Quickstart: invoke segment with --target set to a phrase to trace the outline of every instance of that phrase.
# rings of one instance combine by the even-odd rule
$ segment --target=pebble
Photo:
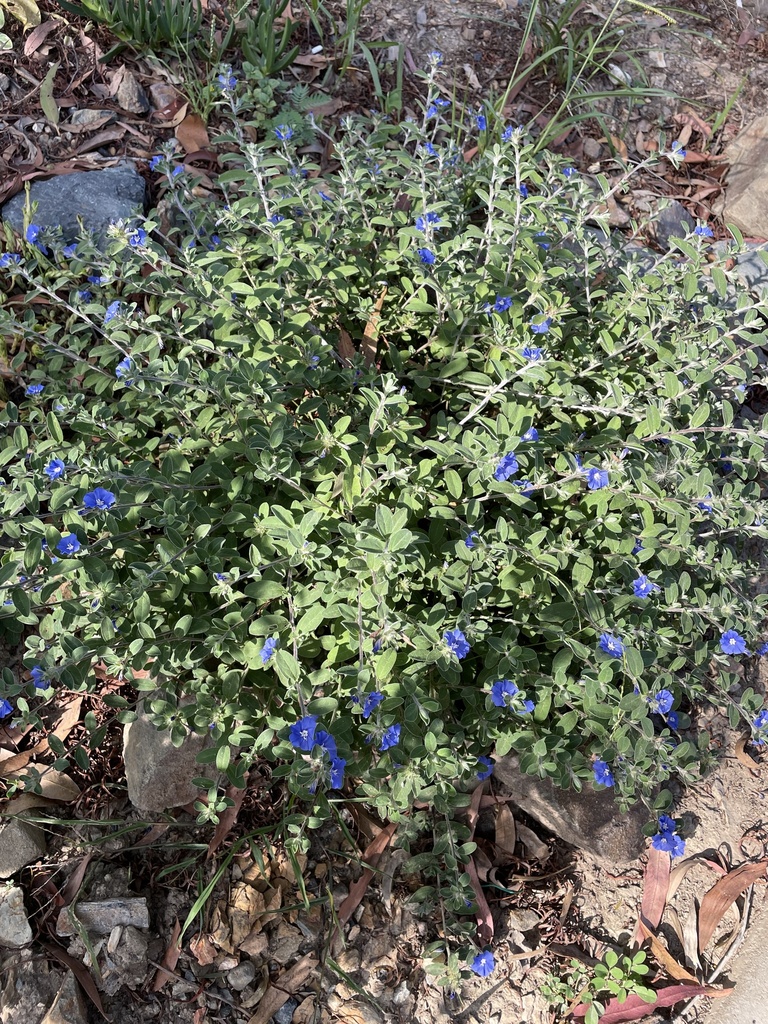
[[[602,146],[598,141],[590,137],[583,140],[583,151],[586,158],[590,160],[598,160],[602,154]]]
[[[246,960],[241,963],[227,972],[226,979],[227,985],[237,992],[241,992],[254,980],[256,972],[255,966],[250,960]]]
[[[150,109],[150,103],[145,92],[134,76],[129,72],[125,72],[118,86],[115,98],[122,110],[137,114],[146,114]]]
[[[22,889],[18,887],[8,886],[0,889],[0,947],[18,949],[32,941],[32,932],[25,910]]]
[[[299,1004],[295,999],[289,998],[271,1018],[274,1024],[291,1024],[294,1014]]]
[[[27,864],[44,856],[46,852],[45,834],[40,828],[18,818],[13,818],[0,825],[0,878],[9,878]]]

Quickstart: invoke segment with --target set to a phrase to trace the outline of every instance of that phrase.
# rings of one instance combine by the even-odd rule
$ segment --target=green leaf
[[[54,125],[58,125],[59,121],[59,109],[53,95],[53,88],[55,76],[59,67],[59,62],[54,62],[47,73],[40,86],[39,93],[39,99],[41,108],[49,121]],[[27,4],[31,0],[22,0]],[[20,0],[13,0],[17,4]]]

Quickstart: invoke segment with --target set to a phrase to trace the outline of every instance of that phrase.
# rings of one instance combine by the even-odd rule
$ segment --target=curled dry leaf
[[[697,983],[698,979],[675,960],[667,948],[653,932],[640,921],[638,927],[643,938],[649,942],[653,956],[660,965],[673,980],[686,981]]]
[[[206,149],[211,145],[206,126],[201,117],[194,113],[188,113],[177,126],[175,131],[176,137],[187,154]]]
[[[216,948],[209,933],[200,932],[193,937],[190,941],[189,947],[192,954],[201,966],[206,966],[212,963],[216,960],[217,954]]]
[[[495,835],[495,849],[494,865],[499,866],[511,863],[514,859],[514,851],[517,838],[517,832],[514,817],[508,805],[504,804],[496,806]]]
[[[318,961],[312,953],[306,955],[287,971],[280,975],[278,981],[279,987],[275,986],[269,988],[263,997],[256,1013],[249,1019],[248,1024],[267,1024],[271,1017],[287,1002],[291,995],[301,988],[317,965]]]
[[[765,876],[768,865],[768,858],[755,862],[750,862],[743,864],[731,871],[717,882],[705,895],[700,905],[698,924],[698,943],[700,952],[703,952],[711,940],[718,925],[733,902],[752,884]]]
[[[49,33],[53,31],[57,26],[57,21],[49,20],[34,28],[25,41],[23,49],[25,56],[30,56],[42,45]]]
[[[168,972],[174,972],[180,955],[181,949],[178,941],[181,928],[178,917],[177,917],[164,955],[153,982],[151,989],[152,992],[158,992],[168,981],[173,980],[173,974]]]
[[[527,855],[530,859],[545,863],[550,859],[551,852],[547,844],[542,841],[531,829],[517,821],[517,834],[525,849]]]

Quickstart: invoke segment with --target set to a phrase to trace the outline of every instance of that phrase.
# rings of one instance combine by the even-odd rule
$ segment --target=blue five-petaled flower
[[[495,479],[500,482],[504,482],[517,472],[519,468],[519,463],[514,453],[507,453],[499,462],[493,474]]]
[[[379,748],[382,752],[392,747],[396,746],[399,742],[401,730],[400,724],[394,724],[386,729],[382,736],[380,746]]]
[[[262,665],[266,665],[274,654],[278,646],[278,641],[272,637],[268,637],[265,641],[260,653]]]
[[[674,819],[667,815],[661,814],[658,823],[659,830],[651,839],[652,846],[659,851],[666,852],[673,858],[682,856],[685,851],[685,841],[676,833],[677,825]]]
[[[66,472],[66,464],[60,459],[54,459],[45,467],[44,472],[52,482],[64,476]]]
[[[477,777],[481,782],[489,777],[490,777],[493,772],[494,764],[492,760],[485,756],[481,755],[477,757],[477,762],[484,767],[475,773]]]
[[[648,599],[654,590],[660,589],[657,585],[653,583],[647,575],[641,574],[632,582],[634,596],[640,599]]]
[[[475,956],[470,965],[471,971],[481,977],[486,977],[492,973],[496,966],[493,954],[489,950]]]
[[[748,653],[747,645],[745,640],[739,633],[734,630],[729,630],[722,633],[720,640],[720,645],[723,652],[727,654],[736,655]]]
[[[302,718],[289,729],[289,739],[291,743],[296,749],[304,751],[311,751],[315,742],[315,734],[318,720],[318,716],[310,715]]]
[[[66,557],[74,555],[80,550],[82,545],[76,535],[68,534],[61,537],[56,546],[57,551],[61,554]]]
[[[92,491],[85,494],[83,498],[83,504],[86,509],[93,510],[106,510],[112,507],[116,502],[116,497],[114,493],[99,486]]]
[[[622,640],[612,634],[605,632],[599,637],[599,646],[602,651],[612,657],[617,658],[623,657],[625,646]]]
[[[445,631],[443,639],[450,651],[461,661],[470,651],[470,645],[466,639],[465,634],[459,629]]]
[[[364,719],[368,719],[372,713],[384,699],[384,693],[377,691],[373,691],[365,696],[362,709],[362,715]]]
[[[593,771],[595,782],[600,785],[610,787],[615,786],[615,779],[608,764],[604,760],[598,759],[593,764]]]

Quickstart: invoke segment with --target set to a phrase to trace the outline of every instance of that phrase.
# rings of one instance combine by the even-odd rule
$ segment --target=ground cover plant
[[[437,814],[436,842],[419,866],[435,873],[418,898],[441,901],[452,914],[457,938],[443,967],[446,984],[494,969],[492,952],[473,948],[475,893],[464,868],[475,847],[458,817],[475,783],[493,772],[493,758],[515,751],[524,770],[570,787],[610,786],[620,807],[644,799],[654,846],[677,856],[684,849],[664,783],[674,775],[691,778],[708,754],[707,737],[684,739],[692,701],[722,702],[759,744],[768,730],[758,695],[731,696],[735,659],[761,651],[764,596],[754,596],[748,542],[766,537],[764,429],[737,419],[747,391],[756,381],[765,305],[730,289],[725,260],[710,262],[709,229],[699,228],[664,257],[631,259],[593,230],[599,198],[572,168],[536,154],[523,131],[481,112],[461,128],[435,87],[441,62],[436,53],[426,74],[427,101],[419,122],[357,117],[335,127],[279,124],[260,145],[244,141],[236,121],[239,80],[227,71],[218,83],[234,114],[220,207],[194,196],[195,178],[168,148],[152,161],[175,218],[115,227],[105,255],[87,237],[72,243],[30,221],[22,241],[9,236],[0,262],[4,291],[27,299],[3,304],[2,329],[10,377],[1,422],[0,626],[10,643],[23,643],[28,679],[3,671],[3,718],[36,728],[56,691],[93,689],[95,664],[133,682],[157,724],[181,743],[191,730],[212,737],[200,769],[210,793],[200,819],[212,821],[227,803],[217,789],[218,774],[239,785],[256,759],[268,758],[294,795],[286,826],[293,849],[306,849],[309,832],[352,795],[401,827],[406,844]],[[332,143],[337,169],[324,177],[297,143],[314,132]],[[48,738],[59,768],[88,756]],[[115,694],[106,697],[122,722],[134,716],[134,704]],[[104,728],[85,719],[95,748]]]

